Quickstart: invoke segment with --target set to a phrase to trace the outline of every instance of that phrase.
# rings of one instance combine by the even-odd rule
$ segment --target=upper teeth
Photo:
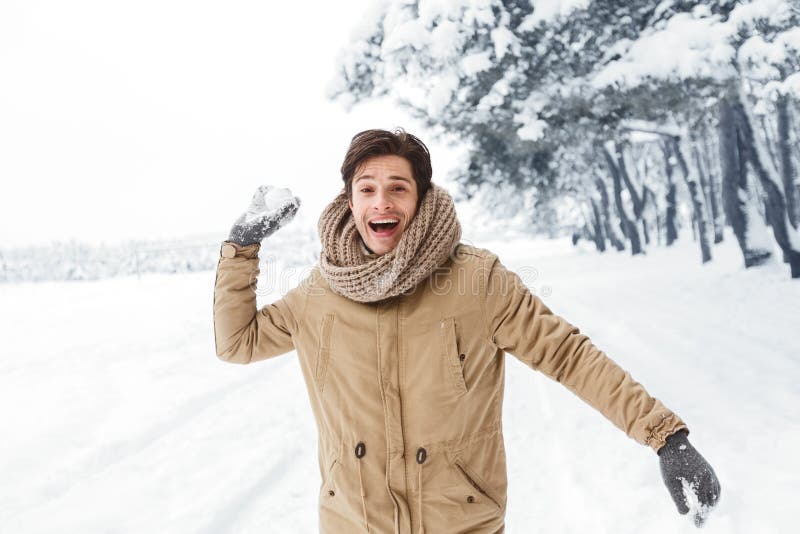
[[[378,220],[373,220],[372,223],[380,224],[383,223],[395,223],[399,221],[396,219],[380,219]]]

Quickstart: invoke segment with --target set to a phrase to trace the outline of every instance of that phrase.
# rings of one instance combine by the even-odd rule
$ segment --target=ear
[[[348,204],[351,211],[352,213],[353,207],[352,199],[348,199]]]

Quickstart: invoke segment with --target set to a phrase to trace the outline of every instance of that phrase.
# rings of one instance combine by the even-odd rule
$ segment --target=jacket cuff
[[[220,254],[221,258],[226,258],[228,259],[238,257],[249,259],[255,258],[258,256],[258,252],[260,248],[260,243],[257,243],[245,246],[229,241],[223,241],[220,250]]]
[[[661,421],[649,431],[649,435],[645,438],[644,443],[652,448],[656,452],[664,446],[667,437],[680,430],[686,430],[688,435],[689,430],[685,423],[673,413],[663,415]]]

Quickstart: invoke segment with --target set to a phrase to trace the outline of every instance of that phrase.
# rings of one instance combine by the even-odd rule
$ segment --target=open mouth
[[[399,224],[399,220],[392,218],[385,219],[380,219],[372,221],[368,223],[370,228],[373,232],[379,236],[386,236],[391,235]]]

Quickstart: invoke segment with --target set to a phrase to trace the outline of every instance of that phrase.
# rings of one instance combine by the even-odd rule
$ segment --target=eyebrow
[[[393,180],[397,180],[406,182],[410,184],[412,180],[403,176],[393,175],[388,177],[388,179]],[[374,179],[374,176],[367,174],[358,176],[353,183],[355,183],[363,179]]]

